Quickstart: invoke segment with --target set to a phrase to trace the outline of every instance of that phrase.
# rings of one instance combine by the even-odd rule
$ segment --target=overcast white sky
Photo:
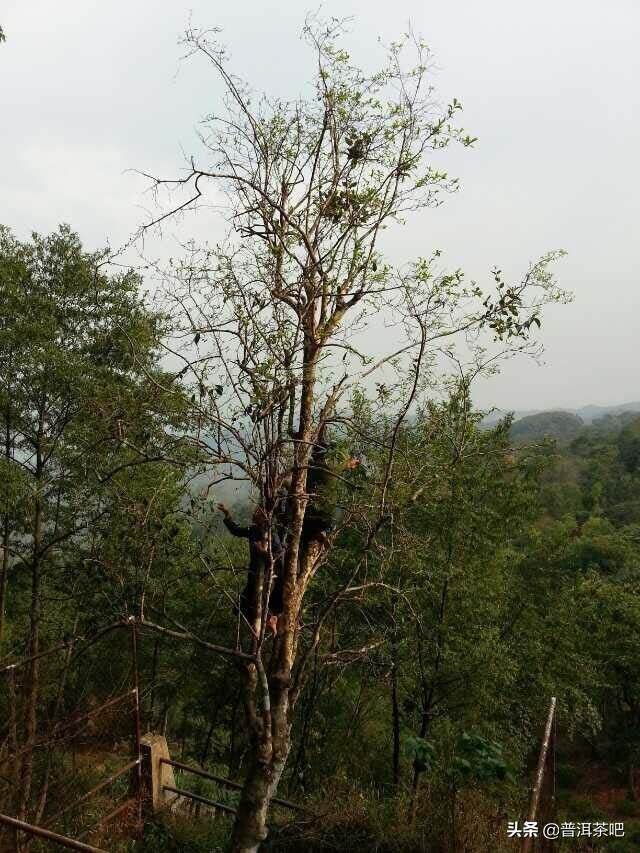
[[[478,403],[518,409],[619,403],[640,398],[637,363],[640,334],[639,264],[640,176],[640,3],[636,0],[539,0],[530,3],[511,0],[393,0],[326,0],[324,14],[355,17],[347,44],[355,60],[371,67],[379,55],[377,39],[391,40],[411,24],[433,49],[439,66],[435,82],[443,101],[455,96],[464,103],[464,126],[480,139],[474,149],[452,153],[449,170],[461,177],[462,192],[394,234],[393,255],[407,259],[441,247],[448,262],[481,281],[495,263],[514,276],[546,250],[564,247],[570,254],[557,268],[561,284],[575,293],[574,305],[552,309],[544,326],[545,365],[517,361],[479,389]],[[255,86],[283,96],[297,96],[313,73],[311,59],[299,37],[307,7],[297,2],[142,0],[0,0],[0,20],[8,39],[0,49],[0,220],[22,237],[69,221],[90,248],[121,244],[143,219],[144,185],[129,168],[173,175],[182,164],[182,150],[195,150],[193,129],[201,115],[217,106],[220,91],[208,68],[199,62],[181,64],[178,40],[191,14],[195,26],[220,26],[238,72]]]

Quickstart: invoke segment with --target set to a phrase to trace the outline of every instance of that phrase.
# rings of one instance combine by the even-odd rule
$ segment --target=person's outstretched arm
[[[238,525],[232,518],[229,509],[223,504],[221,503],[216,506],[223,514],[223,523],[232,535],[241,538],[249,538],[250,534],[250,527]]]

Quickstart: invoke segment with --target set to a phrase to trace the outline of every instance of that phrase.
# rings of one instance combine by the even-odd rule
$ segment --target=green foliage
[[[404,740],[405,751],[414,768],[420,772],[428,772],[433,768],[436,758],[436,749],[434,744],[429,740],[412,735],[407,735]]]
[[[621,430],[618,439],[618,448],[621,461],[626,471],[632,475],[640,471],[640,418],[637,418]]]
[[[502,745],[487,739],[474,732],[462,732],[457,743],[451,771],[453,778],[461,784],[467,784],[471,782],[487,783],[502,782],[515,782],[515,776],[504,757]]]
[[[135,853],[223,853],[227,848],[229,825],[224,821],[215,821],[210,819],[176,818],[168,818],[162,822],[146,822],[144,830],[144,835],[140,842],[135,845]]]
[[[104,253],[88,253],[70,227],[62,226],[55,233],[20,242],[5,227],[0,230],[0,425],[3,438],[0,465],[0,512],[3,553],[1,595],[6,622],[0,644],[3,658],[16,659],[61,645],[62,637],[86,636],[141,609],[144,597],[150,606],[158,604],[157,592],[191,563],[193,533],[181,512],[187,470],[193,458],[183,437],[188,428],[186,396],[159,365],[160,338],[165,329],[163,317],[142,302],[140,277],[132,272],[108,273]],[[18,668],[14,699],[9,697],[4,679],[0,691],[0,712],[5,720],[11,712],[24,721],[12,735],[19,750],[34,739],[47,741],[49,730],[68,714],[80,712],[121,690],[130,680],[130,637],[118,632],[83,653],[82,666],[65,667],[67,650],[45,657],[43,666]],[[35,808],[39,796],[45,804],[49,779],[53,791],[58,774],[56,753],[35,753],[32,784],[25,786],[27,809]],[[110,721],[110,736],[127,740],[131,718]],[[5,812],[15,806],[5,802],[6,788],[0,790]]]
[[[164,323],[160,315],[147,309],[140,299],[140,278],[131,272],[108,276],[103,269],[104,253],[85,253],[77,235],[64,225],[57,233],[20,244],[7,229],[0,230],[0,296],[12,321],[0,324],[0,415],[6,440],[2,461],[3,474],[0,498],[14,559],[46,560],[59,569],[50,579],[71,589],[84,585],[88,574],[102,576],[114,562],[106,552],[109,536],[121,551],[129,537],[128,557],[141,566],[144,540],[154,528],[163,537],[161,549],[178,536],[174,521],[166,531],[161,522],[175,512],[182,495],[181,478],[190,458],[180,448],[178,431],[185,426],[186,402],[180,389],[163,389],[167,378],[158,367],[158,346]],[[34,533],[36,511],[42,528]],[[35,551],[31,536],[41,539]]]

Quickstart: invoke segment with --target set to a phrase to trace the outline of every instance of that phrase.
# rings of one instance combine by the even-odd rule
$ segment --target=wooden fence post
[[[527,820],[533,822],[536,820],[546,765],[556,706],[556,697],[552,697],[542,743],[539,756],[536,774],[532,791],[529,811]],[[533,837],[523,837],[522,853],[529,853],[533,848]]]
[[[163,735],[148,733],[140,740],[142,763],[142,786],[144,807],[147,814],[167,808],[171,802],[164,789],[165,785],[175,789],[175,781],[173,769],[170,765],[161,762],[161,759],[171,759],[166,739]]]

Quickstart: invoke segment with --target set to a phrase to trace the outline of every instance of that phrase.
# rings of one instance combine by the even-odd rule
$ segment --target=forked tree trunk
[[[245,670],[245,708],[251,743],[249,753],[249,760],[232,833],[231,853],[257,853],[268,834],[268,814],[271,801],[276,794],[288,757],[291,743],[290,699],[291,666],[295,655],[294,645],[279,637],[277,650],[280,666],[269,678],[263,667],[258,653],[257,665],[249,664]],[[297,609],[294,602],[290,600],[291,613],[296,613],[293,624],[297,623]]]
[[[255,629],[257,663],[246,668],[244,690],[248,729],[252,734],[251,754],[232,834],[231,853],[256,853],[268,834],[267,821],[270,803],[276,792],[289,754],[291,743],[290,716],[296,691],[292,691],[292,675],[296,660],[299,630],[299,618],[305,591],[318,565],[326,546],[316,541],[304,542],[302,535],[307,503],[306,493],[307,473],[313,437],[312,416],[318,347],[312,334],[306,334],[299,421],[291,490],[292,506],[290,521],[290,537],[283,567],[284,580],[283,605],[278,636],[274,640],[274,652],[269,675],[261,663],[261,646],[264,636],[263,617],[257,619]],[[263,597],[259,588],[256,594],[259,614]],[[270,585],[272,573],[268,571],[266,581]],[[268,587],[264,599],[265,608],[268,597]]]
[[[294,565],[297,571],[288,586],[289,594],[285,599],[282,617],[285,626],[282,634],[278,637],[274,657],[275,671],[268,677],[263,668],[252,665],[246,668],[245,697],[249,728],[253,733],[250,761],[247,770],[233,829],[231,853],[257,853],[268,834],[267,818],[271,801],[276,794],[291,747],[291,711],[297,697],[297,691],[292,690],[292,673],[297,651],[299,614],[304,590],[323,551],[323,546],[316,542],[310,542],[302,548]],[[256,698],[260,695],[261,711],[256,715]],[[298,554],[297,547],[293,553]]]

